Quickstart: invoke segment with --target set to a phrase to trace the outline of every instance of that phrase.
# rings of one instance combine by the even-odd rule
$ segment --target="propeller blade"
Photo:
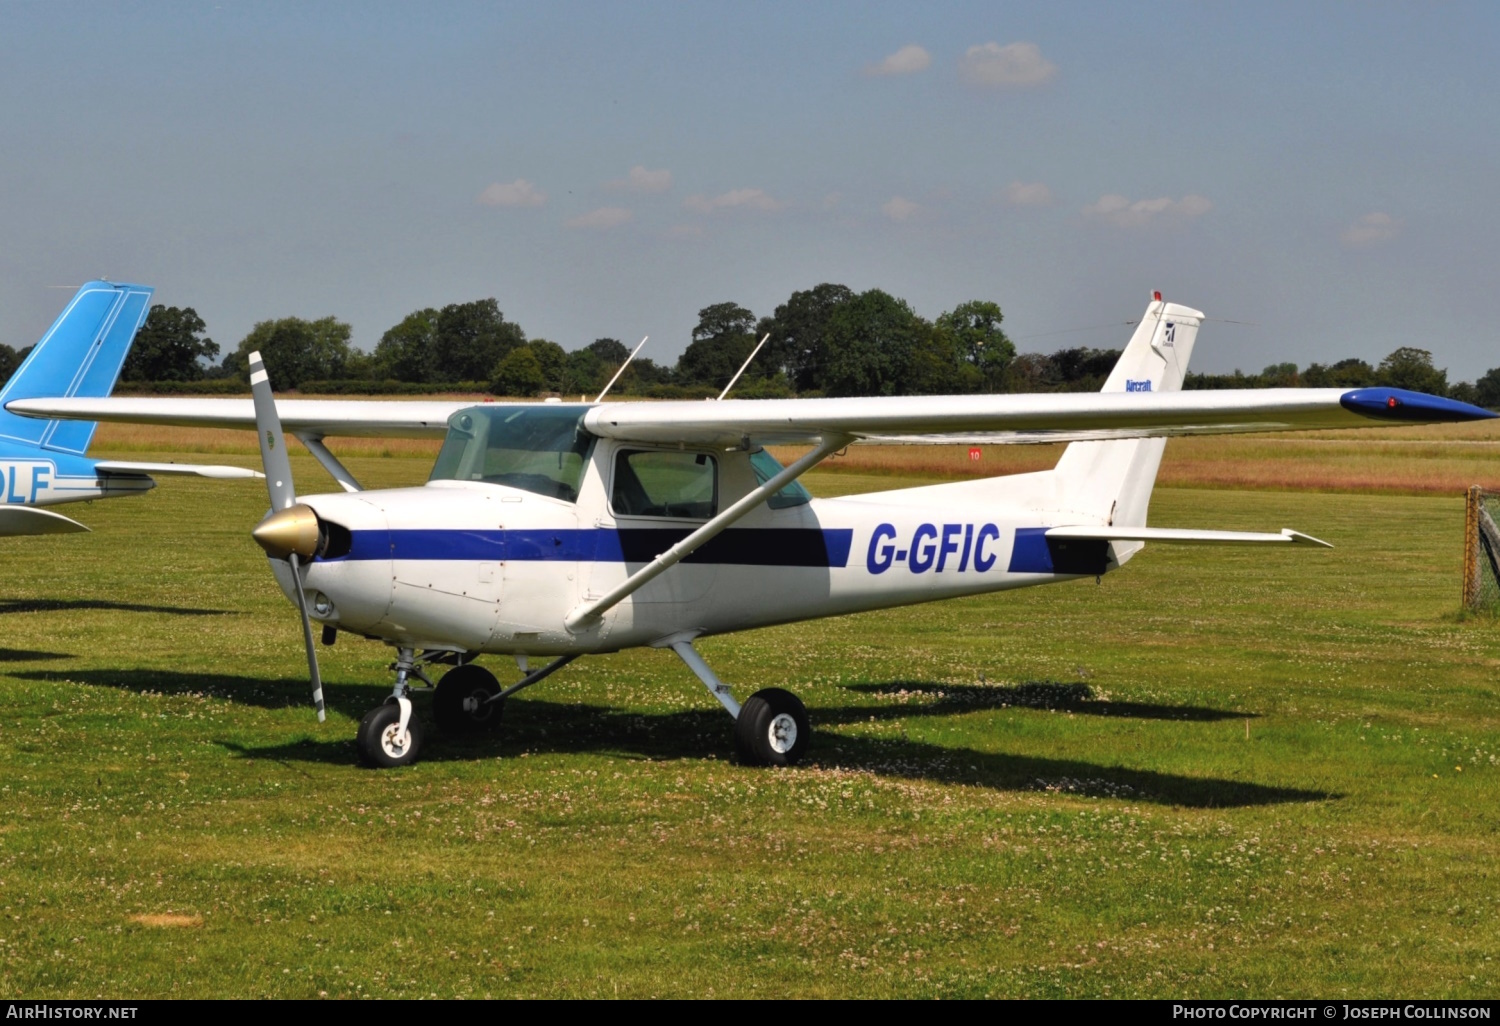
[[[295,597],[301,619],[314,703],[319,723],[326,719],[321,679],[306,598],[298,549],[310,549],[316,544],[317,520],[312,510],[302,505],[295,511],[296,497],[284,435],[261,354],[253,351],[249,356],[250,378],[257,431],[272,513],[252,535],[272,557],[287,559],[293,572]],[[312,545],[306,540],[310,530]]]
[[[294,576],[295,585],[294,590],[301,619],[312,690],[313,699],[319,723],[325,720],[325,707],[320,673],[304,588],[302,584],[301,562],[294,552],[288,556]]]
[[[250,354],[249,363],[253,402],[260,448],[265,476],[273,513],[286,509],[297,502],[285,440],[268,377],[259,351]]]

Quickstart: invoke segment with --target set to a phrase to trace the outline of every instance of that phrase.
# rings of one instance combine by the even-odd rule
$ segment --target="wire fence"
[[[1478,486],[1472,486],[1467,493],[1465,527],[1465,570],[1463,586],[1463,603],[1465,608],[1474,611],[1500,611],[1500,527],[1496,523],[1500,516],[1500,492],[1489,492]]]

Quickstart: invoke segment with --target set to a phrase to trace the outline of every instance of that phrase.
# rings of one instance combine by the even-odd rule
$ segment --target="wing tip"
[[[1461,422],[1495,419],[1500,416],[1495,412],[1466,402],[1403,389],[1383,387],[1372,387],[1351,390],[1340,396],[1340,405],[1350,412],[1377,419],[1399,422],[1428,423]]]
[[[1309,544],[1329,548],[1334,548],[1333,544],[1304,533],[1287,528],[1283,528],[1281,534],[1293,543]]]

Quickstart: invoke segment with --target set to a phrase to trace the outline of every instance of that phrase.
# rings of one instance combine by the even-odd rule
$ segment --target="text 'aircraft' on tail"
[[[1148,526],[1148,508],[1167,436],[1476,420],[1495,415],[1464,403],[1390,388],[1180,391],[1204,314],[1155,296],[1100,393],[662,402],[485,404],[275,400],[259,354],[251,356],[253,399],[20,399],[7,410],[29,416],[258,429],[273,512],[252,532],[282,589],[300,610],[316,706],[323,711],[312,624],[330,645],[341,632],[381,641],[397,650],[394,691],[359,724],[358,750],[370,766],[400,766],[417,759],[425,730],[411,703],[419,681],[432,690],[432,717],[444,732],[493,730],[508,698],[585,655],[643,646],[672,649],[733,718],[736,749],[746,763],[793,765],[806,750],[811,729],[803,702],[783,688],[761,689],[741,704],[693,647],[697,638],[790,622],[1099,576],[1120,569],[1148,543],[1278,545],[1314,550],[1324,543],[1294,530],[1254,533]],[[797,478],[851,443],[1069,441],[1052,470],[827,499],[812,498]],[[442,448],[425,487],[365,491],[321,441],[328,435],[443,436]],[[301,437],[344,492],[297,496],[282,429]],[[514,655],[524,676],[506,688],[473,660],[486,653]],[[805,454],[783,468],[764,445],[809,446]],[[449,667],[434,687],[425,668]],[[530,671],[533,656],[551,660]]]
[[[87,527],[65,516],[39,507],[66,503],[141,494],[155,487],[150,473],[191,474],[214,478],[254,478],[258,472],[237,467],[99,460],[85,456],[98,424],[84,420],[37,420],[5,411],[4,403],[40,398],[95,399],[110,396],[139,328],[146,319],[153,290],[149,286],[92,281],[82,285],[54,323],[0,390],[0,535],[33,535],[83,532]]]

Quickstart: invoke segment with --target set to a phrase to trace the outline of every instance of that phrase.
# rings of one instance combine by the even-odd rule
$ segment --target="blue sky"
[[[1127,328],[1075,331],[1138,317],[1151,288],[1229,322],[1205,326],[1194,360],[1203,371],[1359,356],[1375,361],[1400,344],[1424,347],[1459,380],[1500,364],[1494,303],[1500,252],[1500,7],[1463,4],[658,4],[20,3],[0,5],[0,340],[18,347],[35,341],[67,299],[58,286],[101,275],[156,285],[158,301],[195,307],[227,350],[260,318],[335,315],[354,324],[356,345],[371,349],[385,329],[415,308],[491,296],[531,334],[574,348],[599,336],[652,340],[644,354],[670,362],[687,343],[699,307],[730,299],[766,315],[792,291],[826,281],[890,290],[929,318],[969,298],[997,300],[1021,350],[1124,343]]]

